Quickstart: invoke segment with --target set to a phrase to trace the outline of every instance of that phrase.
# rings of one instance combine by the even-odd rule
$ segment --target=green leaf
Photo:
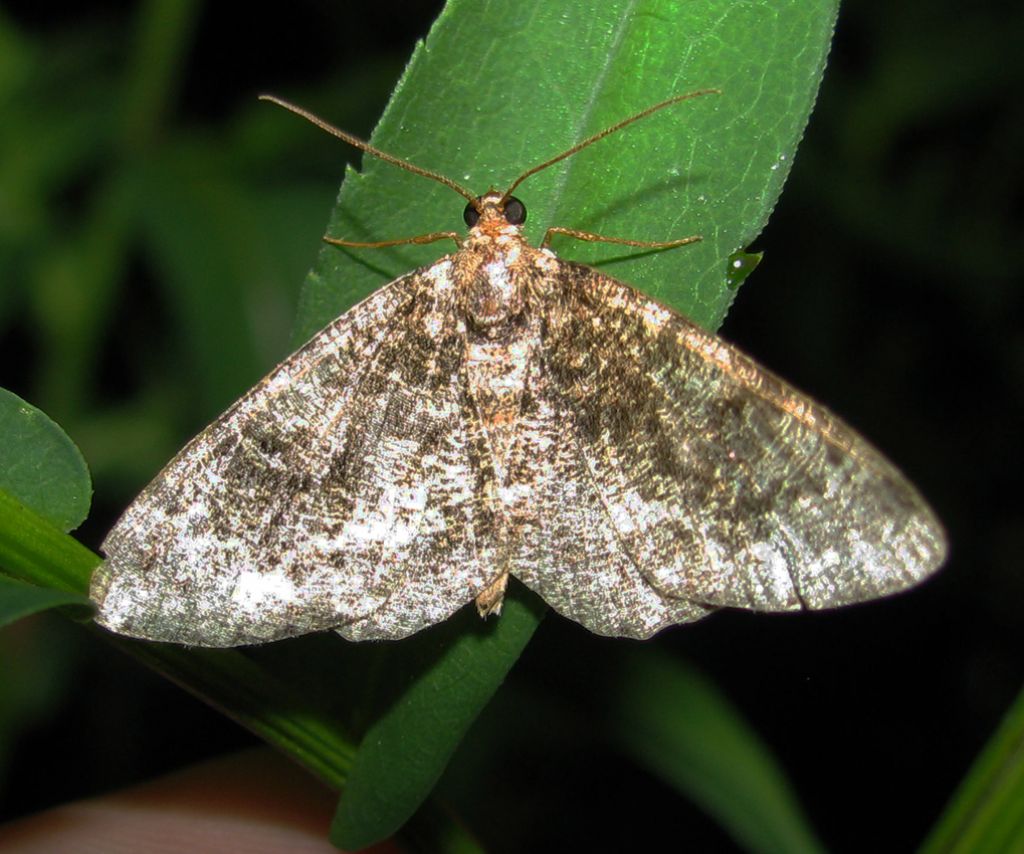
[[[730,0],[683,4],[669,0],[616,0],[595,4],[525,0],[510,5],[452,0],[415,53],[372,139],[379,148],[446,175],[477,192],[508,185],[518,174],[597,131],[668,96],[716,86],[723,92],[673,106],[529,179],[516,193],[528,208],[527,234],[537,242],[550,224],[643,240],[662,240],[701,233],[701,244],[665,252],[628,253],[619,247],[558,242],[555,247],[564,257],[588,261],[658,297],[708,327],[718,326],[736,291],[728,260],[758,235],[782,187],[818,89],[837,8],[831,0],[735,3]],[[522,645],[509,643],[504,654],[466,663],[454,648],[443,653],[407,694],[398,696],[390,710],[397,720],[448,720],[448,730],[426,727],[407,733],[380,722],[389,739],[366,737],[334,826],[334,841],[365,844],[392,833],[415,800],[425,796],[482,700],[461,704],[441,687],[483,680],[482,666],[507,671]],[[464,201],[448,189],[366,156],[361,173],[349,170],[326,233],[343,239],[376,241],[460,228]],[[435,245],[372,250],[323,249],[304,289],[296,329],[296,344],[381,285],[452,250]],[[374,668],[387,682],[412,669],[422,639],[413,638],[386,655],[386,663]],[[398,772],[411,754],[421,758],[410,778]],[[521,639],[524,644],[534,626],[524,620]]]
[[[65,531],[78,526],[88,514],[91,497],[91,484],[87,467],[81,453],[60,427],[39,410],[5,389],[0,389],[0,499],[0,528],[17,529],[18,535],[23,537],[47,531],[51,524]],[[52,578],[44,578],[43,583],[57,583],[56,587],[30,585],[0,577],[0,625],[5,625],[24,616],[53,607],[70,604],[88,606],[90,600]],[[23,505],[44,517],[37,526],[22,527],[19,517]],[[0,566],[16,565],[19,557],[10,553],[4,562],[4,548],[0,543]]]
[[[692,669],[649,648],[623,654],[622,681],[614,705],[612,739],[641,765],[712,814],[745,850],[760,852],[815,852],[823,850],[802,813],[788,781],[764,744],[713,685]]]
[[[74,529],[87,517],[91,501],[92,488],[88,470],[82,454],[62,429],[41,411],[11,392],[0,387],[0,487],[65,531]]]
[[[595,263],[614,277],[634,284],[709,327],[719,325],[734,294],[725,284],[728,256],[750,243],[764,226],[788,173],[820,83],[837,7],[833,0],[735,3],[731,0],[680,4],[674,0],[617,0],[596,4],[536,1],[485,5],[453,0],[418,48],[372,139],[388,152],[447,175],[476,192],[508,185],[517,175],[594,132],[671,95],[715,86],[723,92],[673,106],[528,179],[517,192],[529,211],[526,231],[535,242],[551,224],[652,241],[702,233],[703,243],[671,251],[628,254],[622,247],[587,245],[561,238],[554,248],[564,257]],[[337,237],[373,241],[461,228],[463,201],[448,189],[366,156],[360,173],[349,171],[327,233]],[[342,251],[325,245],[307,282],[296,330],[296,343],[386,282],[450,251],[443,243],[431,246]]]
[[[544,610],[539,600],[517,585],[506,599],[500,617],[483,623],[472,609],[464,609],[458,616],[426,633],[423,640],[412,644],[388,646],[393,654],[384,659],[390,681],[400,692],[369,728],[361,744],[333,822],[331,838],[336,845],[347,850],[359,850],[393,833],[408,820],[434,785],[469,726],[499,686],[529,640]]]
[[[44,610],[65,605],[78,605],[89,607],[90,603],[86,597],[76,594],[44,587],[38,587],[0,576],[0,628],[19,619]]]
[[[727,272],[726,281],[728,286],[734,289],[738,289],[748,277],[759,265],[763,259],[764,252],[752,253],[737,251],[730,256],[727,262]]]
[[[987,745],[971,768],[931,833],[920,849],[920,854],[965,854],[980,851],[1017,851],[1024,836],[1024,692],[1022,692]]]

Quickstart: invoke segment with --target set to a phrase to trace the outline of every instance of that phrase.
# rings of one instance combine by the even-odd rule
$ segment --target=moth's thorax
[[[528,244],[518,225],[509,222],[505,214],[500,193],[492,192],[480,197],[479,219],[470,230],[454,257],[453,276],[457,295],[456,302],[466,330],[465,368],[469,391],[486,435],[499,486],[504,482],[507,457],[516,436],[523,398],[539,342],[539,329],[542,294],[538,283],[542,276],[539,259],[548,260],[549,254]]]
[[[536,257],[540,251],[529,245],[518,226],[487,216],[486,211],[478,224],[471,229],[455,257],[456,286],[459,293],[459,306],[471,331],[491,339],[505,338],[521,325],[522,317],[530,302],[531,285],[537,278]]]

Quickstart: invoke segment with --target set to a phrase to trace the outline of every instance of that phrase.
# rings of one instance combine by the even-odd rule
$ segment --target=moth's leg
[[[505,571],[492,582],[477,596],[475,601],[478,612],[483,619],[493,614],[500,614],[509,577],[509,573]]]
[[[698,235],[667,241],[639,241],[621,238],[611,237],[564,227],[553,226],[548,229],[541,244],[542,248],[547,247],[552,237],[558,234],[589,242],[600,242],[641,248],[656,249],[667,249],[698,242],[703,238]]]

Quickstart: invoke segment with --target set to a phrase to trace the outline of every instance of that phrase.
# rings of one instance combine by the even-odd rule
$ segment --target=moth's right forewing
[[[923,579],[940,565],[946,552],[943,529],[914,487],[868,443],[826,411],[726,343],[626,285],[588,268],[575,267],[549,323],[545,358],[552,386],[566,403],[590,477],[602,496],[603,520],[650,584],[665,596],[707,605],[772,610],[831,607],[893,593]]]

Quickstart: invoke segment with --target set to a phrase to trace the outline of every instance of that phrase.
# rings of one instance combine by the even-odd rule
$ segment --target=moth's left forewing
[[[131,636],[209,646],[234,646],[333,628],[352,638],[399,638],[445,618],[475,596],[492,578],[491,556],[476,543],[479,497],[472,491],[479,462],[469,428],[463,423],[459,376],[461,352],[450,309],[450,261],[444,260],[390,283],[315,336],[188,445],[136,499],[103,543],[107,561],[95,573],[91,591],[101,625]]]
[[[711,605],[771,610],[830,607],[884,595],[916,583],[937,568],[945,556],[942,528],[915,488],[878,452],[837,418],[713,335],[629,287],[589,268],[561,261],[570,274],[549,313],[544,359],[551,381],[582,434],[581,446],[591,478],[602,496],[603,518],[649,582],[663,595]]]

